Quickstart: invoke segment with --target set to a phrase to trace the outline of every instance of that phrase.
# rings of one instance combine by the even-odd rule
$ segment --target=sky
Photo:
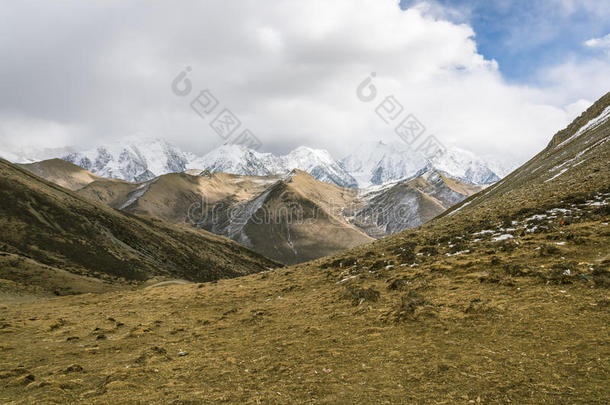
[[[524,162],[545,146],[551,137],[610,89],[610,2],[587,0],[460,1],[454,0],[279,0],[271,2],[213,0],[207,1],[65,1],[8,1],[0,3],[0,155],[44,157],[62,153],[62,148],[83,149],[133,136],[164,138],[185,150],[201,155],[225,142],[209,125],[226,108],[240,123],[235,135],[248,128],[262,142],[261,151],[283,153],[302,145],[329,150],[337,159],[347,155],[354,147],[369,142],[398,140],[393,130],[402,117],[412,115],[445,146],[466,149],[488,159],[511,165]],[[218,104],[210,114],[196,113],[190,104],[206,90]],[[357,89],[371,75],[377,98],[363,102]],[[392,118],[388,123],[375,112],[388,97],[394,100]],[[174,91],[174,79],[182,90],[186,82],[175,78],[183,72],[190,85],[188,95]]]
[[[594,38],[601,38],[610,32],[610,2],[595,0],[495,0],[490,1],[472,0],[440,0],[433,2],[426,2],[429,8],[441,8],[443,13],[435,13],[453,22],[469,24],[475,32],[478,51],[487,58],[496,60],[503,76],[510,83],[540,85],[541,74],[550,66],[560,64],[568,58],[588,58],[596,55],[595,47],[584,46],[587,40]],[[402,0],[400,4],[403,9],[419,5],[423,7],[424,1]]]

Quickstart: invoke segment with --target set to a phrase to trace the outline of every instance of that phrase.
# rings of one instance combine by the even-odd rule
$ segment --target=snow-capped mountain
[[[285,167],[291,170],[296,169],[302,170],[309,173],[315,178],[320,181],[350,188],[358,188],[358,183],[355,178],[348,173],[337,161],[335,161],[328,151],[301,146],[283,157]]]
[[[213,150],[202,157],[193,157],[188,166],[189,169],[194,169],[207,170],[213,173],[217,172],[221,172],[233,174],[255,176],[264,176],[276,174],[282,174],[287,172],[280,158],[270,153],[261,153],[245,147],[237,145],[223,145]]]
[[[343,187],[356,188],[359,183],[325,150],[314,149],[302,146],[283,156],[279,156],[268,153],[260,153],[242,146],[234,145],[225,145],[215,149],[201,158],[195,158],[188,164],[188,168],[207,170],[211,172],[222,172],[241,175],[262,176],[288,173],[294,169],[298,169],[308,173],[318,180]]]
[[[491,170],[487,162],[477,157],[472,153],[458,148],[448,149],[444,155],[431,161],[431,163],[436,170],[447,174],[462,181],[473,184],[487,184],[496,182],[500,180],[500,176]]]
[[[218,172],[254,176],[264,176],[289,173],[292,169],[299,169],[309,173],[318,180],[344,187],[356,188],[358,184],[327,151],[304,147],[300,147],[286,155],[280,156],[269,153],[263,153],[238,145],[222,145],[202,157],[183,152],[175,146],[161,139],[129,138],[128,139],[81,152],[71,153],[62,158],[67,161],[78,165],[102,177],[116,178],[131,181],[146,181],[167,173],[180,172],[191,169],[207,170],[213,173]]]
[[[174,146],[161,139],[128,138],[128,139],[92,149],[87,151],[72,153],[62,158],[103,177],[115,178],[130,181],[145,181],[170,172],[181,172],[187,169],[189,159],[187,155]]]
[[[128,138],[122,141],[105,145],[86,151],[67,154],[63,159],[80,166],[100,176],[133,181],[146,181],[164,174],[194,169],[252,176],[262,176],[286,174],[295,168],[304,171],[321,181],[347,188],[366,188],[413,178],[429,171],[436,171],[470,184],[487,184],[497,181],[507,173],[498,173],[499,169],[471,153],[457,148],[450,149],[440,158],[428,160],[419,152],[400,142],[388,143],[361,144],[354,152],[340,161],[335,160],[328,151],[301,146],[285,155],[258,152],[239,145],[223,145],[201,157],[185,152],[161,139]]]
[[[372,185],[379,185],[397,181],[416,176],[425,170],[427,166],[427,162],[423,156],[411,149],[406,145],[398,142],[392,143],[378,142],[374,144],[364,143],[355,149],[353,153],[344,158],[341,162],[343,166],[358,182],[360,188],[370,187]]]
[[[364,188],[393,182],[415,177],[429,171],[438,171],[467,183],[476,184],[485,184],[498,181],[503,174],[498,174],[491,170],[488,163],[467,151],[456,148],[450,149],[442,156],[428,161],[421,153],[400,142],[385,143],[378,142],[374,144],[361,144],[354,152],[343,159],[340,163],[358,182],[360,188]]]

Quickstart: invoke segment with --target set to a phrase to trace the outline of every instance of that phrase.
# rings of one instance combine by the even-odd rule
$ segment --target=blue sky
[[[540,72],[571,58],[590,57],[596,52],[583,43],[592,38],[603,37],[610,32],[610,2],[603,0],[519,0],[515,1],[499,0],[486,1],[482,0],[437,0],[433,3],[439,16],[456,22],[468,24],[474,29],[479,52],[487,58],[496,60],[503,75],[508,81],[520,83],[535,83],[541,79]],[[402,9],[422,2],[418,0],[401,0]]]

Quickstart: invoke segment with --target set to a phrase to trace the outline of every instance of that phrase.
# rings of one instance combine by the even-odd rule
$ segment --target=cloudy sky
[[[375,107],[389,95],[402,104],[404,114],[414,114],[445,146],[458,146],[501,161],[522,162],[547,144],[550,137],[610,89],[610,2],[597,0],[461,1],[359,0],[189,1],[77,1],[4,1],[0,5],[0,152],[34,154],[41,149],[68,147],[85,148],[129,136],[162,137],[193,153],[203,154],[223,142],[208,125],[220,109],[228,108],[236,117],[264,143],[261,150],[282,153],[300,145],[329,149],[336,157],[341,157],[363,142],[396,139],[392,127],[375,115]],[[211,116],[201,117],[190,108],[191,100],[207,88],[220,103]],[[356,89],[374,71],[377,99],[365,104],[356,95]],[[186,97],[172,93],[171,81],[187,67],[192,90]]]

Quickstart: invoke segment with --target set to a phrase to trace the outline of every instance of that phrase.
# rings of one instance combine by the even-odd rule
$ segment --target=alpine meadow
[[[98,1],[0,2],[0,218],[0,404],[608,404],[610,388],[610,6],[595,0],[533,0],[529,2],[434,0],[241,1],[191,0],[183,2]]]

